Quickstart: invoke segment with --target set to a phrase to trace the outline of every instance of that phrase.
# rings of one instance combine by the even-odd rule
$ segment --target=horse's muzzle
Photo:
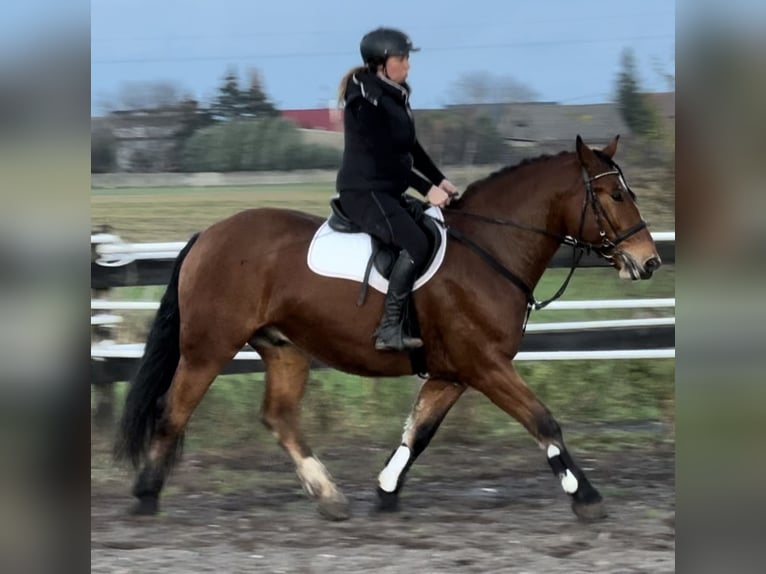
[[[649,279],[655,271],[661,267],[661,260],[659,256],[651,256],[648,260],[644,262],[644,272],[641,276],[641,279]]]
[[[661,260],[659,256],[655,254],[647,258],[642,264],[638,264],[634,258],[629,254],[625,252],[620,252],[618,256],[621,263],[619,267],[619,274],[620,278],[634,280],[643,280],[650,279],[655,271],[661,266]]]

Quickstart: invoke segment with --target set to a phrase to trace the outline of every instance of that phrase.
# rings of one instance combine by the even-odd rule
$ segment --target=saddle
[[[437,223],[430,217],[425,216],[422,202],[411,196],[403,196],[404,206],[421,229],[425,231],[429,247],[429,258],[420,273],[424,273],[431,265],[441,245],[442,237]],[[399,254],[399,248],[385,243],[370,235],[372,244],[372,253],[368,262],[363,283],[363,294],[365,294],[370,272],[373,266],[383,278],[389,279],[391,270]],[[329,228],[342,233],[365,233],[360,227],[349,219],[341,207],[339,197],[330,199],[331,213],[328,222]]]

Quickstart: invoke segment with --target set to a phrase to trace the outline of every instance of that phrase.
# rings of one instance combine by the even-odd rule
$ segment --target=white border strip
[[[167,242],[145,243],[122,243],[118,242],[110,243],[105,243],[103,237],[95,236],[100,238],[96,250],[99,254],[106,255],[122,254],[126,255],[149,254],[175,254],[176,257],[186,243],[184,242]],[[92,235],[91,242],[95,243]]]
[[[543,352],[522,352],[517,354],[513,359],[517,361],[554,360],[603,360],[626,359],[652,359],[675,358],[675,348],[668,349],[617,350],[589,351],[565,351]]]
[[[585,300],[563,301],[556,301],[536,313],[548,310],[575,310],[608,309],[655,308],[660,308],[675,307],[675,298],[653,298],[649,299],[623,299],[601,300]]]
[[[159,308],[159,302],[154,302],[150,301],[142,302],[112,301],[97,299],[95,300],[91,300],[91,310],[155,310]]]
[[[580,321],[553,323],[529,323],[527,326],[527,332],[552,332],[559,331],[599,329],[634,327],[647,327],[656,326],[675,325],[675,317],[667,317],[663,318],[631,319],[591,321]]]
[[[110,343],[106,344],[95,344],[91,346],[91,358],[94,359],[120,358],[139,359],[143,356],[144,348],[144,344],[140,343],[117,344]],[[236,360],[261,360],[260,355],[254,351],[241,351],[233,358]]]
[[[91,316],[91,326],[113,325],[121,322],[125,319],[121,315],[107,314],[99,314]]]

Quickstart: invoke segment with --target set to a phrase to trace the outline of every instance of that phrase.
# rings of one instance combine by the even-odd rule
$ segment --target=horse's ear
[[[576,140],[576,152],[581,165],[585,167],[591,166],[597,164],[597,159],[594,153],[583,141],[580,135],[578,133]]]
[[[610,158],[613,158],[616,152],[618,143],[620,136],[618,133],[610,142],[607,146],[603,148],[602,152]]]

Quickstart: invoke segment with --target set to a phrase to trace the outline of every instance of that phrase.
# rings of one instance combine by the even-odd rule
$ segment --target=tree
[[[239,113],[238,107],[240,102],[240,97],[239,80],[237,76],[233,71],[229,71],[223,79],[223,83],[218,90],[218,96],[211,106],[210,111],[214,119],[219,120],[229,120],[233,118],[238,117]]]
[[[179,104],[185,99],[180,88],[172,82],[166,81],[157,81],[153,82],[127,82],[122,85],[116,98],[110,101],[105,101],[102,105],[107,111],[122,110],[144,110],[170,108]]]
[[[183,148],[182,159],[182,169],[189,171],[248,171],[339,168],[340,154],[337,149],[303,143],[298,129],[290,122],[282,118],[272,117],[261,118],[239,118],[217,124],[197,131],[188,140]]]
[[[654,72],[658,76],[665,82],[669,91],[675,91],[675,74],[668,72],[664,65],[658,57],[654,57],[652,60],[652,67]]]
[[[115,141],[114,137],[110,131],[105,129],[96,129],[91,136],[91,173],[107,173],[114,170],[116,163],[116,156]]]
[[[426,130],[432,132],[422,139],[432,139],[442,157],[444,162],[468,165],[503,161],[508,153],[508,148],[493,122],[488,118],[481,105],[492,104],[503,104],[535,101],[540,98],[535,91],[521,82],[510,76],[496,75],[486,71],[477,71],[464,74],[453,84],[451,102],[455,106],[450,113],[451,116],[440,121],[432,117]],[[442,141],[449,142],[441,145]]]
[[[521,82],[510,76],[495,75],[485,71],[477,71],[464,74],[453,84],[452,104],[475,104],[529,102],[537,100],[539,96],[535,91]]]
[[[457,113],[447,110],[422,110],[416,112],[416,121],[418,128],[418,137],[437,163],[445,165],[453,164],[482,164],[502,162],[507,156],[508,148],[491,119],[479,113]]]
[[[219,88],[217,97],[211,106],[210,111],[214,119],[221,121],[228,121],[238,118],[253,118],[274,117],[280,114],[265,93],[259,73],[253,69],[250,73],[250,79],[249,86],[246,90],[240,89],[239,76],[231,69],[224,78],[223,83]]]
[[[199,130],[212,125],[214,121],[210,110],[200,107],[197,100],[189,99],[182,102],[176,107],[179,115],[179,126],[174,136],[174,143],[172,149],[169,154],[168,162],[173,172],[181,169],[183,161],[183,148],[190,137]]]
[[[244,97],[244,111],[247,117],[275,117],[279,116],[279,112],[264,91],[261,76],[257,70],[250,70],[250,85]]]
[[[635,58],[631,50],[627,49],[622,54],[622,68],[617,79],[617,102],[624,121],[634,134],[652,139],[659,137],[660,125],[656,112],[643,94],[640,87],[636,69]]]

